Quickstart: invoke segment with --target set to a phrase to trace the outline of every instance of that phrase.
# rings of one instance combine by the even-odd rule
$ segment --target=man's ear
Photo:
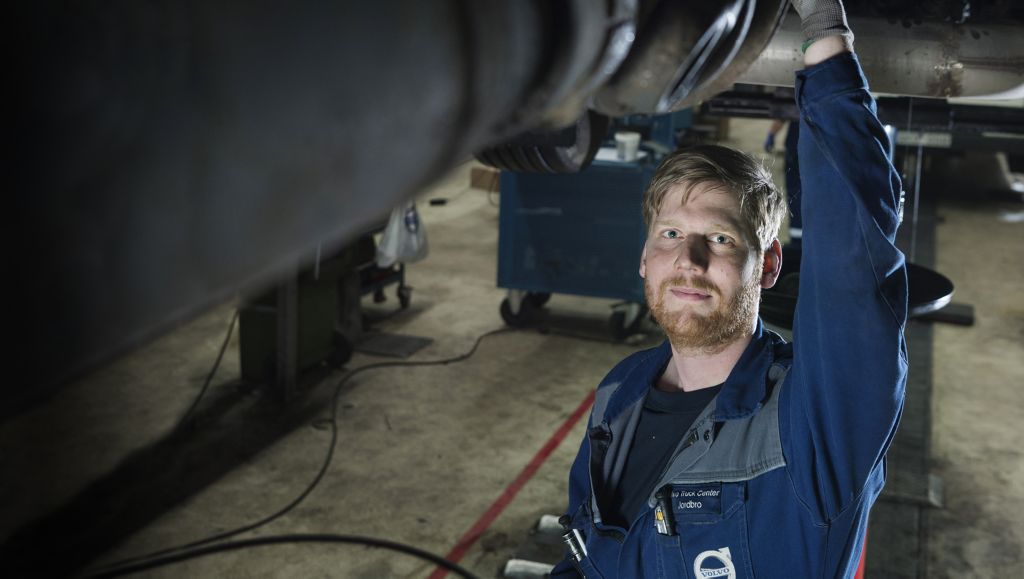
[[[763,253],[763,265],[761,281],[761,287],[767,289],[774,286],[778,278],[781,271],[782,257],[782,252],[781,245],[778,239],[773,239],[771,246]]]
[[[646,278],[646,258],[647,244],[645,243],[643,248],[639,270],[639,274],[641,278]]]

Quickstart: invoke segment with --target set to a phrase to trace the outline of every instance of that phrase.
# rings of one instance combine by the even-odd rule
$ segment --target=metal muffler
[[[855,48],[873,91],[909,96],[942,97],[1024,98],[1024,37],[1019,26],[1007,24],[959,24],[928,22],[910,25],[881,18],[852,18],[848,19],[855,36]],[[777,86],[793,86],[794,71],[802,67],[802,56],[798,48],[803,40],[798,15],[789,13],[765,50],[737,80],[742,83]]]

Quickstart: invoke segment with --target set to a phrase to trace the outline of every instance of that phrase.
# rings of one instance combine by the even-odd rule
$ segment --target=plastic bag
[[[387,225],[384,230],[381,240],[377,247],[376,260],[378,267],[387,268],[398,262],[409,263],[421,260],[427,256],[428,250],[426,235],[414,203],[410,201],[399,206],[392,211]]]

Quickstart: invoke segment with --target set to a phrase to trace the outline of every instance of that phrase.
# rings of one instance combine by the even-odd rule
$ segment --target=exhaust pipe
[[[849,24],[855,35],[855,48],[873,91],[910,96],[945,98],[949,97],[1024,98],[1024,37],[1019,26],[1000,24],[962,24],[927,22],[906,27],[899,22],[891,22],[881,18],[851,18]],[[802,55],[799,49],[803,39],[798,16],[790,11],[768,46],[736,82],[749,84],[779,86],[793,86],[793,71],[802,68]]]

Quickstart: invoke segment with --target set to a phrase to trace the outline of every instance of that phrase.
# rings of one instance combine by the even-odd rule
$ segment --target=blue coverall
[[[796,73],[796,97],[800,112],[800,174],[803,187],[804,238],[798,303],[791,345],[758,324],[755,336],[712,402],[681,441],[642,513],[626,529],[602,523],[601,509],[621,476],[647,391],[664,370],[672,354],[668,344],[633,354],[618,364],[599,385],[587,432],[570,474],[568,514],[588,553],[578,563],[568,556],[553,569],[552,577],[633,577],[828,578],[853,576],[863,544],[869,512],[885,481],[885,456],[902,411],[907,364],[903,330],[907,313],[907,284],[904,257],[894,245],[902,185],[886,154],[889,140],[876,116],[874,102],[855,54],[845,53]],[[670,524],[656,528],[657,507]]]

